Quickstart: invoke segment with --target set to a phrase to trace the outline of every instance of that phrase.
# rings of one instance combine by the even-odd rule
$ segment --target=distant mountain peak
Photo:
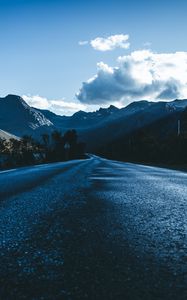
[[[102,107],[97,111],[95,111],[103,114],[109,114],[107,113],[111,114],[110,113],[118,111],[119,109],[113,105],[110,105],[110,106],[106,108],[102,108]]]
[[[117,106],[111,105],[107,108],[110,110],[119,110],[119,108],[115,107]]]
[[[22,100],[22,99],[19,95],[9,94],[3,98],[5,99],[9,99],[18,100]]]
[[[78,117],[84,116],[88,113],[87,112],[80,110],[78,111],[72,115],[75,116],[80,116]]]
[[[183,99],[183,100],[176,99],[176,100],[169,102],[166,103],[166,107],[172,108],[175,109],[183,109],[187,107],[187,99]]]
[[[31,108],[30,107],[23,99],[23,98],[17,95],[9,94],[5,97],[4,98],[0,98],[0,101],[2,101],[6,102],[6,105],[15,106],[13,107],[18,106],[23,106],[27,109]]]
[[[4,99],[6,101],[11,101],[14,102],[12,101],[19,102],[25,102],[26,103],[23,99],[23,98],[17,95],[9,94],[3,98],[0,99]]]
[[[0,99],[0,125],[2,130],[7,131],[15,135],[20,136],[24,134],[33,134],[36,129],[40,131],[44,130],[44,128],[51,127],[53,126],[52,122],[48,119],[40,112],[33,108],[28,105],[20,96],[10,94],[5,97]]]

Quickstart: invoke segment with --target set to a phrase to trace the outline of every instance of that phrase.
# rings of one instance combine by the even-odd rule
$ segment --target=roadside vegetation
[[[135,132],[132,136],[127,137],[123,140],[115,141],[115,143],[106,146],[99,150],[98,154],[106,157],[112,159],[120,160],[124,161],[144,163],[150,164],[171,165],[182,165],[187,166],[187,137],[183,136],[171,136],[164,140],[154,136],[150,134],[143,130]]]
[[[63,135],[60,131],[55,131],[49,135],[50,134],[42,134],[40,141],[35,140],[30,136],[24,136],[20,139],[9,139],[11,140],[0,139],[0,169],[7,169],[15,167],[22,166],[38,164],[61,161],[65,161],[74,159],[85,158],[85,144],[81,142],[78,142],[78,138],[76,130],[69,130]]]
[[[138,130],[137,130],[130,134],[116,140],[112,143],[108,144],[103,147],[98,149],[97,154],[107,157],[107,158],[125,161],[141,163],[172,167],[182,169],[187,169],[187,109],[181,114],[180,121],[181,126],[179,131],[171,131],[170,135],[166,129],[172,127],[170,118],[167,126],[167,119],[163,119]]]

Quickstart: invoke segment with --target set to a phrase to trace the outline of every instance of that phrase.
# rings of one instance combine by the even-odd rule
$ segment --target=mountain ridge
[[[36,109],[29,106],[20,96],[10,94],[5,97],[0,99],[0,127],[1,129],[17,136],[21,136],[27,134],[36,135],[40,132],[46,131],[48,129],[53,126],[52,122],[49,120],[41,113]]]
[[[44,133],[49,133],[55,130],[59,130],[63,133],[70,129],[76,129],[81,139],[87,143],[89,151],[93,151],[100,146],[104,145],[114,140],[150,124],[160,119],[163,119],[172,115],[176,115],[176,121],[180,116],[181,112],[184,111],[187,106],[187,99],[180,100],[178,99],[168,102],[161,101],[155,102],[145,100],[139,101],[135,101],[122,108],[118,108],[112,105],[107,108],[101,108],[93,112],[78,111],[71,116],[64,116],[58,115],[48,110],[44,110],[31,107],[19,96],[9,95],[3,98],[0,98],[0,129],[1,129],[17,136],[30,135],[37,138]],[[173,124],[171,128],[177,128],[177,124]],[[168,128],[166,131],[166,136],[167,134]]]
[[[9,133],[5,131],[0,129],[0,139],[11,140],[9,139],[14,139],[19,140],[19,137],[16,136]]]

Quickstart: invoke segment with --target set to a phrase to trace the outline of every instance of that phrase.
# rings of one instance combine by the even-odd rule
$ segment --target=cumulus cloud
[[[168,100],[178,98],[183,98],[187,97],[187,52],[165,53],[155,53],[149,50],[142,50],[138,51],[135,51],[130,54],[118,58],[117,62],[117,66],[113,68],[102,62],[97,64],[98,69],[97,74],[86,82],[83,83],[81,88],[76,97],[83,103],[92,104],[103,104],[117,102],[120,104],[126,104],[131,101],[144,99],[151,100],[161,99],[162,100]]]
[[[77,111],[86,109],[86,107],[85,105],[78,102],[68,102],[63,99],[55,100],[50,100],[44,97],[42,97],[38,95],[23,95],[22,97],[30,106],[41,109],[45,109],[50,110],[57,114],[64,115],[71,115]]]
[[[129,35],[120,34],[118,35],[113,35],[106,38],[100,37],[98,37],[90,41],[90,45],[96,50],[101,51],[110,51],[115,49],[118,48],[128,49],[130,45],[129,41],[128,43],[129,37]]]

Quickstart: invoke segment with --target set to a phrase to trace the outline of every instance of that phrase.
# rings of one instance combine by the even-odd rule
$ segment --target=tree
[[[77,133],[75,129],[71,129],[73,130],[69,130],[64,134],[64,138],[65,144],[69,144],[69,148],[68,152],[69,151],[68,155],[69,159],[73,159],[76,158],[77,150]]]

